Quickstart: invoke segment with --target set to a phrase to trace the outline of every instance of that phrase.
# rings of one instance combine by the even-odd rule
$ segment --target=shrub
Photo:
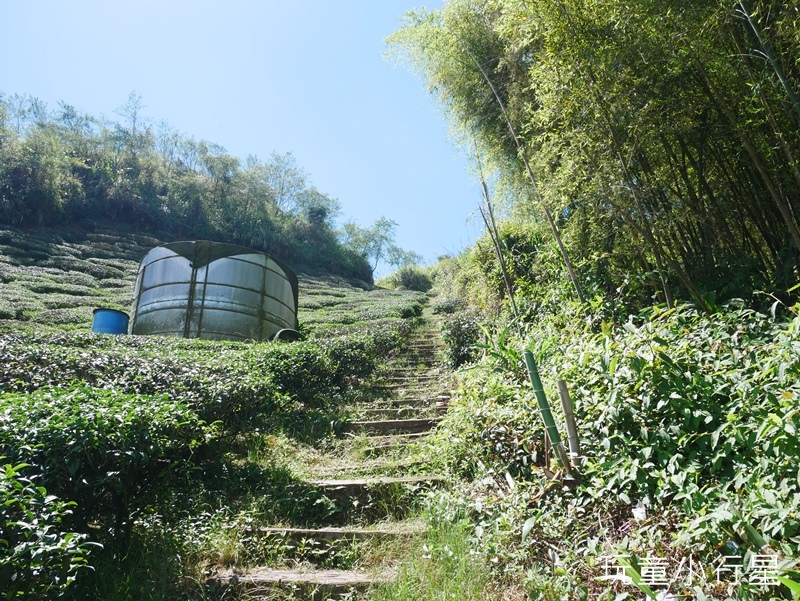
[[[0,468],[0,597],[7,599],[49,599],[59,597],[73,584],[80,568],[86,566],[90,548],[85,535],[65,530],[62,522],[68,521],[73,503],[63,501],[52,495],[48,495],[44,487],[36,485],[33,478],[25,475],[29,466],[4,464]]]
[[[381,283],[393,289],[408,290],[413,291],[426,292],[432,288],[433,284],[431,277],[424,270],[419,267],[413,266],[406,266],[394,272],[385,278]]]
[[[38,482],[59,498],[74,502],[72,524],[78,530],[85,530],[90,521],[99,521],[112,530],[119,541],[126,542],[130,533],[132,512],[145,506],[155,492],[155,486],[186,466],[193,453],[213,435],[214,431],[183,403],[167,398],[125,394],[116,391],[78,387],[71,389],[44,389],[31,394],[6,393],[0,396],[0,453],[14,462],[26,463],[41,476]]]
[[[445,298],[434,303],[432,307],[432,312],[435,314],[451,314],[466,309],[466,304],[462,299],[456,298]]]
[[[590,549],[605,536],[621,538],[618,522],[596,529],[605,516],[627,516],[639,502],[665,522],[660,526],[678,541],[670,544],[713,555],[729,541],[757,553],[761,547],[759,533],[789,558],[798,553],[800,486],[797,479],[800,420],[796,402],[800,395],[800,316],[787,323],[733,304],[711,317],[687,305],[666,311],[656,308],[618,327],[599,321],[585,308],[571,308],[533,325],[528,335],[553,407],[557,413],[555,382],[562,378],[570,384],[585,465],[581,468],[582,486],[573,492],[562,491],[531,506],[522,495],[512,512],[536,516],[536,528],[552,533],[570,527],[587,531],[586,538],[569,541],[570,549]],[[523,372],[503,364],[497,353],[488,353],[482,368],[471,371],[464,389],[454,398],[441,432],[454,468],[477,478],[507,472],[518,480],[519,490],[547,486],[529,464],[538,462],[544,431]],[[558,544],[558,535],[539,534],[536,538]]]
[[[445,350],[447,361],[451,367],[456,368],[475,359],[477,355],[475,345],[479,342],[480,329],[476,320],[470,316],[457,316],[443,321],[441,327],[444,341],[446,345]]]

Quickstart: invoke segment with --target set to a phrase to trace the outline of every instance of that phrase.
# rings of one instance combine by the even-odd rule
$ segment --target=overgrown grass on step
[[[482,556],[476,553],[471,542],[469,525],[464,522],[435,524],[425,535],[418,538],[406,561],[399,566],[396,581],[378,588],[369,598],[373,601],[413,601],[426,600],[486,601],[493,598],[491,573]]]

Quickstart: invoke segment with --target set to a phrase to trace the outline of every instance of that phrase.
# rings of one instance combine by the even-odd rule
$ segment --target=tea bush
[[[432,310],[433,314],[453,314],[459,311],[464,311],[467,307],[466,303],[464,300],[457,298],[445,298],[437,301],[432,306]]]
[[[168,597],[194,567],[198,530],[213,528],[201,517],[224,509],[234,515],[255,498],[277,519],[309,519],[331,509],[312,494],[302,502],[289,490],[297,481],[285,468],[259,469],[241,455],[270,432],[305,440],[336,431],[344,413],[343,407],[357,382],[370,378],[378,366],[403,340],[426,299],[422,293],[370,289],[364,284],[330,276],[300,276],[300,326],[307,340],[293,344],[191,340],[158,337],[110,336],[87,333],[93,304],[128,309],[137,257],[158,241],[129,237],[75,234],[84,244],[52,239],[53,231],[38,237],[0,228],[0,321],[0,343],[0,453],[15,465],[28,464],[23,476],[3,480],[4,508],[0,508],[0,587],[14,571],[17,589],[0,589],[0,597],[20,589],[27,598],[58,596],[69,586],[68,594],[83,598],[130,585],[145,595],[159,587],[145,577],[143,582],[132,582],[147,570],[159,571]],[[165,548],[141,550],[149,567],[131,567],[145,541],[156,541]],[[89,540],[105,544],[90,557],[96,572],[77,570],[88,558]],[[43,532],[42,538],[19,517],[22,510]],[[116,252],[118,242],[130,242],[124,253]]]
[[[455,316],[445,320],[441,323],[442,336],[445,343],[445,349],[446,361],[451,367],[456,368],[475,359],[477,355],[477,350],[475,346],[479,342],[480,329],[474,317],[470,316]]]
[[[86,543],[86,535],[67,530],[64,525],[69,519],[74,503],[66,502],[48,494],[45,488],[38,485],[27,464],[0,464],[0,597],[11,600],[18,599],[51,599],[60,597],[75,581],[79,569],[86,567],[91,545]]]
[[[407,266],[401,268],[387,276],[378,282],[378,285],[383,285],[389,288],[397,290],[409,290],[413,291],[426,292],[432,288],[433,282],[431,278],[424,269],[416,266]]]
[[[278,425],[302,409],[329,409],[339,398],[343,387],[354,378],[368,377],[374,369],[376,360],[400,342],[403,330],[398,324],[390,324],[357,336],[338,336],[317,342],[248,344],[147,337],[112,337],[90,334],[45,334],[19,333],[0,336],[0,361],[6,366],[0,374],[0,391],[31,392],[47,386],[62,386],[74,382],[136,394],[152,395],[167,394],[186,403],[207,423],[220,422],[222,437],[230,438],[240,433]]]
[[[74,503],[68,524],[79,531],[86,532],[90,522],[100,525],[122,542],[128,539],[131,526],[131,514],[146,505],[151,499],[156,487],[186,467],[194,452],[215,435],[215,427],[202,421],[188,406],[165,395],[159,397],[125,394],[117,391],[83,387],[69,389],[45,388],[29,394],[7,393],[0,395],[0,453],[13,462],[29,464],[32,470],[40,475],[37,482],[58,498]]]

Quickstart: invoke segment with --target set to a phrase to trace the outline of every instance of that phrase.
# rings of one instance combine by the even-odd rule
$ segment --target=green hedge
[[[708,551],[732,539],[755,550],[759,548],[749,532],[751,527],[774,542],[787,556],[797,556],[800,531],[800,409],[800,316],[788,322],[733,305],[711,317],[687,305],[667,311],[654,309],[619,326],[597,320],[584,309],[572,308],[537,324],[526,336],[536,357],[556,417],[560,412],[555,382],[562,378],[569,384],[586,465],[582,467],[583,485],[572,495],[566,495],[575,506],[621,507],[624,513],[639,502],[683,515],[684,524],[674,523],[683,543]],[[499,351],[488,354],[481,367],[465,375],[465,387],[454,399],[442,429],[453,467],[471,476],[508,471],[513,477],[537,481],[545,430],[523,371],[508,369]],[[507,348],[519,352],[522,342],[506,340]],[[499,338],[491,342],[496,351],[500,346]]]
[[[230,438],[240,433],[283,423],[298,411],[329,409],[341,396],[341,390],[355,379],[369,376],[374,369],[376,359],[398,344],[403,334],[397,326],[351,336],[334,336],[325,341],[288,344],[254,344],[143,337],[113,337],[89,334],[11,334],[0,337],[0,362],[5,366],[0,375],[0,392],[31,392],[47,387],[81,383],[97,388],[114,389],[128,394],[159,395],[166,394],[190,407],[207,423],[220,422],[221,438]]]
[[[205,423],[184,403],[163,396],[144,396],[86,387],[76,387],[71,389],[46,388],[32,393],[7,393],[0,395],[0,453],[14,463],[27,463],[34,473],[40,474],[36,483],[60,499],[75,503],[69,520],[71,527],[85,533],[91,523],[113,533],[118,540],[127,540],[131,526],[131,515],[150,501],[157,485],[169,479],[174,473],[187,467],[193,453],[215,435],[215,428]]]

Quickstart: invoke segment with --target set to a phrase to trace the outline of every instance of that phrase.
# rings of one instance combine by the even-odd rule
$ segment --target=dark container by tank
[[[96,308],[93,312],[93,321],[91,330],[93,333],[114,334],[128,334],[129,316],[127,313],[118,310],[102,308]]]
[[[142,335],[163,335],[190,338],[241,340],[269,340],[282,330],[297,330],[298,279],[286,265],[264,253],[243,246],[205,241],[188,241],[168,244],[152,249],[141,261],[134,292],[131,333]]]

